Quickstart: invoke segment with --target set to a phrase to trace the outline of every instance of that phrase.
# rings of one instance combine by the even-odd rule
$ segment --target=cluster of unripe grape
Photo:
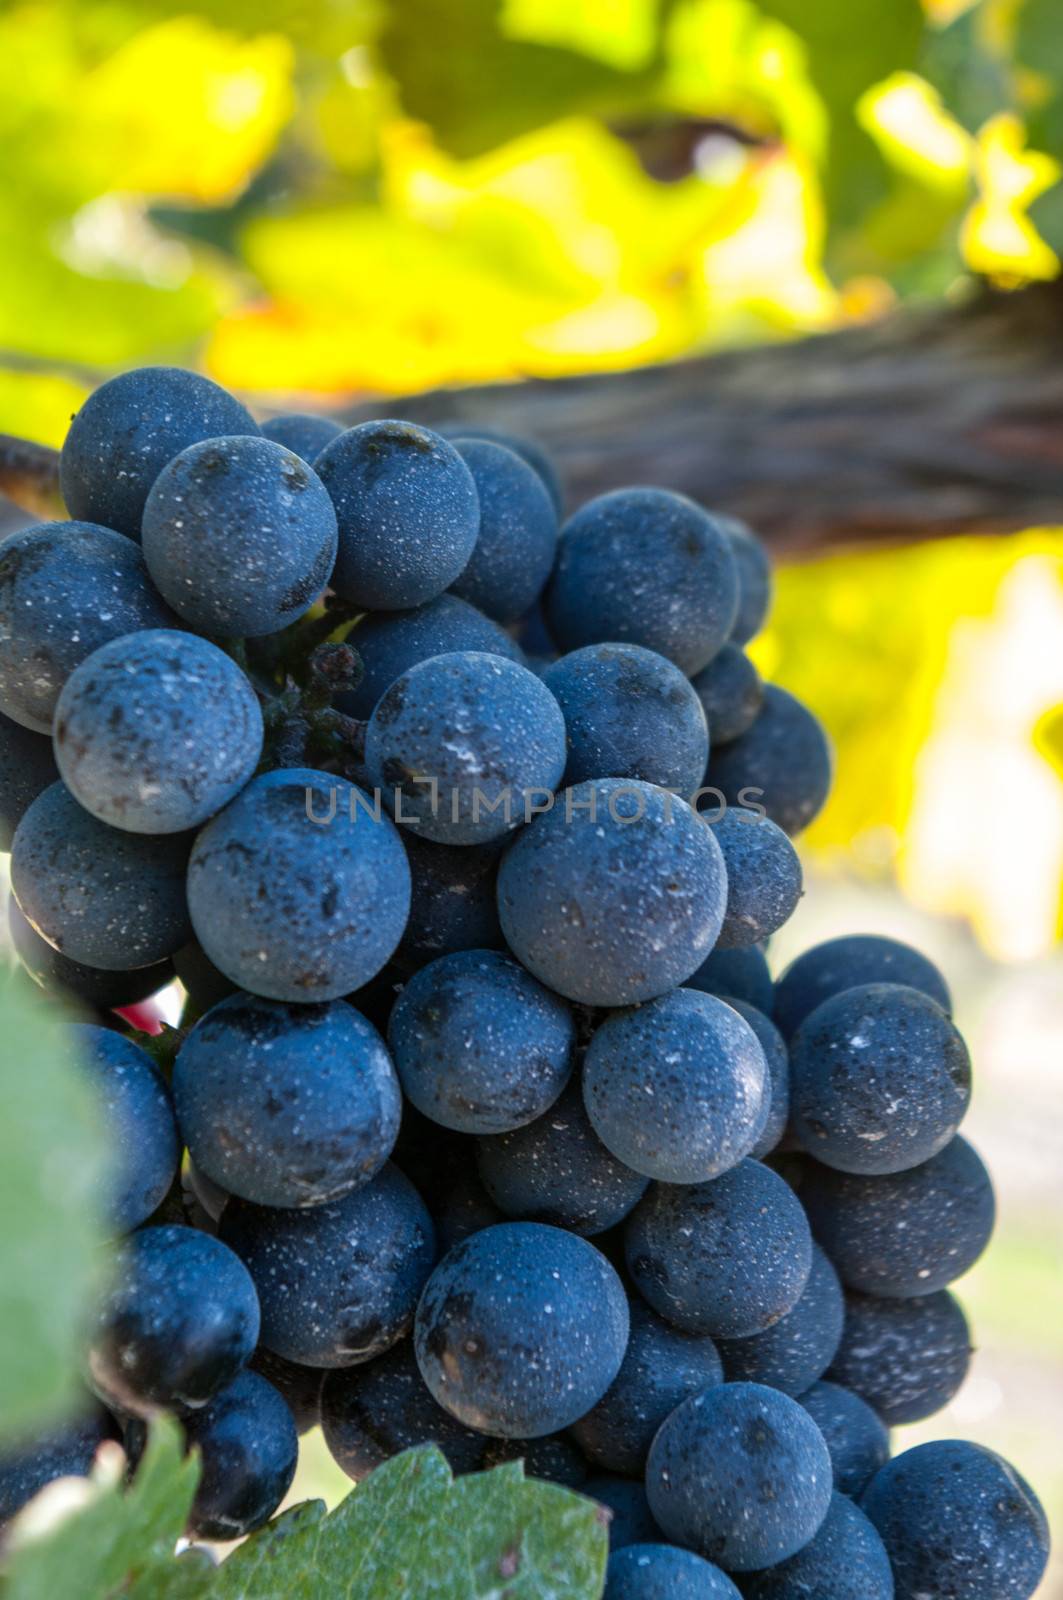
[[[11,854],[11,939],[28,974],[72,1008],[68,1047],[100,1089],[117,1156],[105,1201],[116,1242],[113,1275],[86,1349],[85,1378],[104,1408],[0,1462],[0,1518],[61,1472],[86,1472],[101,1437],[119,1431],[134,1464],[152,1415],[173,1412],[203,1459],[190,1533],[229,1540],[265,1522],[291,1486],[299,1431],[320,1422],[335,1459],[356,1480],[405,1447],[435,1441],[460,1473],[514,1458],[612,1509],[608,1599],[1024,1600],[1047,1561],[1045,1517],[1028,1485],[991,1451],[956,1441],[889,1455],[887,1427],[928,1416],[949,1400],[968,1369],[969,1330],[947,1286],[978,1258],[993,1228],[993,1191],[979,1157],[957,1132],[970,1098],[970,1065],[941,974],[909,946],[861,935],[812,948],[773,983],[764,948],[801,898],[801,867],[791,840],[820,810],[830,786],[829,746],[810,711],[759,675],[743,648],[762,626],[771,593],[766,553],[746,527],[660,488],[627,488],[589,502],[562,525],[555,471],[534,445],[481,428],[287,417],[263,424],[202,376],[157,367],[105,383],[74,418],[61,461],[70,518],[17,532],[0,547],[0,820]],[[146,1049],[115,1016],[178,974],[187,996],[182,1027]]]

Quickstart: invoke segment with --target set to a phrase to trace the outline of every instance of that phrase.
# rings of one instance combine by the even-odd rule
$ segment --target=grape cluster
[[[763,548],[744,526],[657,487],[619,490],[584,505],[560,528],[557,475],[537,447],[487,428],[283,417],[262,425],[202,376],[149,368],[104,384],[72,422],[61,477],[72,519],[13,534],[0,551],[0,842],[11,844],[12,942],[29,977],[72,1010],[68,1049],[100,1089],[117,1157],[102,1200],[116,1238],[114,1269],[86,1348],[86,1380],[104,1409],[0,1462],[0,1516],[60,1472],[86,1472],[99,1439],[120,1430],[134,1462],[153,1414],[175,1413],[204,1462],[190,1533],[232,1539],[268,1519],[293,1479],[299,1431],[320,1422],[335,1460],[356,1480],[404,1447],[434,1441],[459,1473],[522,1457],[528,1471],[581,1490],[612,1512],[608,1599],[1023,1600],[1036,1586],[1048,1552],[1043,1512],[1015,1470],[976,1445],[945,1441],[889,1458],[888,1425],[929,1416],[957,1391],[971,1355],[966,1321],[948,1286],[979,1257],[993,1228],[993,1189],[976,1151],[957,1133],[970,1099],[970,1064],[941,975],[922,955],[891,940],[858,936],[817,946],[773,983],[764,948],[803,893],[793,835],[813,820],[830,787],[830,748],[812,712],[760,676],[743,648],[765,621],[771,576]],[[152,1044],[124,1032],[113,1010],[157,991],[178,973],[187,997],[182,1027]]]

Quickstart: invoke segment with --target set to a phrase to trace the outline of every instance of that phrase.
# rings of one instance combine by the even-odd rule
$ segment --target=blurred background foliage
[[[197,365],[262,408],[343,403],[445,384],[611,370],[881,317],[903,300],[960,297],[981,277],[1006,290],[1058,275],[1063,247],[1063,17],[1058,0],[300,0],[17,0],[0,8],[0,429],[57,444],[82,397],[109,371],[151,360]],[[1063,1513],[1063,1474],[1050,1417],[1063,1426],[1063,1152],[1057,1106],[1063,1015],[1060,940],[1063,843],[1063,532],[843,552],[779,571],[775,618],[753,650],[763,670],[793,688],[825,718],[838,748],[837,790],[803,844],[811,892],[772,954],[777,964],[817,938],[864,927],[914,939],[943,961],[981,1069],[972,1126],[1001,1186],[999,1246],[963,1292],[985,1348],[970,1383],[926,1432],[972,1434],[1018,1458],[1053,1510]],[[298,1490],[341,1488],[311,1449]],[[1042,1592],[1063,1596],[1058,1568]]]

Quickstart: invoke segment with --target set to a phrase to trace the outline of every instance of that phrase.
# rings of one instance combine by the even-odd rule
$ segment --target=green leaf
[[[174,1559],[175,1542],[183,1533],[199,1476],[198,1458],[185,1456],[183,1439],[178,1424],[165,1418],[152,1426],[149,1440],[132,1485],[126,1490],[118,1481],[100,1489],[89,1504],[65,1518],[53,1531],[18,1545],[11,1556],[0,1592],[4,1600],[58,1600],[76,1596],[80,1600],[103,1600],[119,1593],[133,1600],[196,1600],[207,1593],[217,1569],[204,1567],[199,1560]]]
[[[1001,110],[1014,108],[1015,100],[1013,77],[1009,63],[997,48],[987,20],[985,3],[976,3],[944,27],[928,29],[924,40],[919,62],[919,72],[938,89],[949,111],[969,132],[974,133],[992,116]]]
[[[13,1439],[45,1428],[73,1410],[79,1396],[78,1374],[85,1317],[98,1283],[104,1237],[98,1203],[105,1166],[105,1140],[92,1092],[70,1056],[59,1021],[45,1002],[11,979],[0,994],[0,1035],[4,1042],[5,1075],[0,1136],[0,1366],[0,1436]]]
[[[396,81],[406,112],[429,124],[440,143],[458,157],[476,156],[560,116],[592,111],[610,115],[639,106],[652,80],[652,67],[627,73],[575,50],[505,36],[501,30],[501,0],[395,0],[378,43],[385,66]]]
[[[1015,43],[1017,62],[1035,75],[1039,85],[1037,101],[1027,117],[1030,144],[1063,158],[1063,34],[1056,0],[1026,0],[1019,15]]]
[[[375,1471],[327,1517],[317,1503],[295,1509],[240,1546],[219,1569],[209,1600],[405,1600],[597,1600],[602,1588],[608,1544],[606,1526],[595,1504],[556,1486],[525,1478],[520,1462],[455,1480],[441,1452],[430,1446],[407,1451]]]
[[[845,225],[864,215],[886,193],[888,174],[877,149],[856,119],[856,104],[867,89],[896,71],[916,66],[926,23],[921,0],[815,0],[757,0],[762,12],[787,25],[804,43],[808,52],[810,78],[826,105],[831,121],[825,186],[833,223]]]

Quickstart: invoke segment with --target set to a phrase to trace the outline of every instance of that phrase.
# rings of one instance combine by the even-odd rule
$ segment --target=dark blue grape
[[[787,835],[767,818],[739,809],[729,809],[712,827],[726,864],[728,884],[727,908],[717,944],[719,949],[748,947],[764,942],[790,918],[801,897],[803,889],[802,866]]]
[[[345,431],[342,424],[327,416],[315,413],[288,413],[270,418],[259,425],[262,435],[296,454],[311,465],[324,448]]]
[[[958,1136],[926,1163],[898,1174],[868,1177],[840,1173],[812,1162],[802,1182],[801,1197],[815,1234],[830,1255],[847,1286],[871,1294],[906,1297],[924,1295],[945,1287],[972,1267],[988,1243],[996,1217],[992,1183],[983,1162],[966,1140]]]
[[[713,514],[728,539],[738,572],[739,602],[730,637],[736,645],[743,645],[760,632],[770,608],[772,588],[772,571],[768,553],[762,542],[744,522],[735,517]]]
[[[631,642],[653,649],[676,663],[687,675],[699,672],[724,644],[734,623],[738,602],[738,573],[729,542],[721,527],[693,501],[660,488],[627,488],[603,495],[583,506],[564,526],[554,574],[547,592],[546,606],[549,629],[564,651],[599,642]]]
[[[615,1381],[595,1407],[573,1425],[572,1435],[588,1458],[606,1471],[641,1478],[654,1435],[667,1416],[686,1398],[723,1381],[723,1369],[717,1348],[709,1337],[688,1335],[669,1324],[638,1299],[630,1305],[630,1335],[625,1357]]]
[[[686,985],[730,1000],[736,998],[755,1008],[769,1018],[772,1014],[773,992],[772,978],[765,955],[760,948],[751,947],[743,949],[712,950],[693,975],[686,980]]]
[[[728,805],[749,808],[760,806],[774,823],[792,837],[810,824],[822,808],[828,796],[832,774],[831,750],[823,729],[811,712],[793,696],[775,684],[766,684],[761,709],[749,729],[738,738],[712,751],[705,782],[720,792]]]
[[[561,515],[563,499],[561,484],[557,471],[547,451],[535,440],[526,436],[513,434],[505,430],[461,422],[442,424],[437,430],[442,436],[455,443],[468,440],[484,440],[505,447],[520,457],[537,473],[547,491],[557,515]]]
[[[202,1470],[189,1515],[188,1533],[197,1538],[229,1541],[243,1536],[264,1524],[278,1507],[292,1483],[298,1456],[298,1436],[291,1410],[277,1389],[257,1372],[243,1371],[204,1407],[183,1421],[187,1445],[199,1450]]]
[[[804,1290],[794,1307],[770,1327],[748,1338],[720,1341],[720,1353],[728,1380],[758,1382],[793,1396],[800,1396],[827,1370],[839,1347],[844,1323],[844,1298],[836,1270],[821,1249],[814,1245],[811,1271]]]
[[[414,1347],[422,1374],[435,1399],[467,1426],[505,1438],[536,1438],[568,1427],[595,1404],[617,1375],[626,1347],[629,1322],[626,1296],[614,1269],[592,1245],[571,1233],[533,1223],[507,1223],[483,1230],[452,1249],[432,1274],[417,1310]]]
[[[692,1552],[664,1544],[638,1543],[620,1549],[609,1557],[603,1600],[740,1600],[739,1590],[720,1569]]]
[[[115,1232],[127,1232],[145,1222],[161,1204],[177,1172],[181,1148],[169,1088],[150,1056],[130,1039],[107,1028],[77,1023],[70,1030],[72,1050],[96,1089],[102,1106],[114,1165],[107,1175],[106,1194],[108,1218]]]
[[[972,1353],[968,1326],[961,1307],[946,1290],[918,1298],[890,1299],[847,1292],[845,1319],[841,1343],[826,1374],[829,1380],[855,1392],[875,1410],[888,1427],[918,1421],[942,1409],[957,1392],[966,1375]]]
[[[635,1544],[651,1543],[662,1538],[661,1532],[651,1514],[643,1480],[605,1474],[587,1479],[581,1489],[582,1495],[597,1502],[610,1513],[609,1528],[609,1547],[611,1552]]]
[[[498,883],[500,919],[507,942],[524,965],[549,986],[570,999],[591,1005],[617,1007],[653,998],[682,983],[700,966],[719,934],[726,897],[726,873],[716,840],[686,803],[653,786],[635,781],[607,779],[563,791],[552,809],[521,830],[503,858]]]
[[[314,471],[293,451],[262,437],[218,437],[190,446],[170,461],[153,484],[144,509],[142,540],[145,558],[157,588],[180,616],[194,628],[217,636],[259,636],[279,631],[306,612],[327,585],[335,562],[338,538],[335,512],[328,494]]]
[[[648,1178],[624,1165],[599,1141],[588,1118],[578,1086],[573,1086],[539,1119],[511,1132],[480,1139],[478,1151],[478,1169],[488,1195],[505,1214],[516,1219],[552,1224],[588,1237],[606,1231],[627,1216],[646,1190]]]
[[[196,937],[211,962],[238,986],[268,998],[309,1003],[342,997],[366,984],[387,964],[405,929],[410,893],[409,868],[399,835],[390,819],[354,787],[320,771],[284,768],[258,777],[197,836],[188,867],[188,904]]]
[[[301,1365],[326,1368],[344,1367],[372,1360],[401,1338],[410,1325],[418,1299],[435,1259],[434,1229],[418,1190],[390,1163],[370,1183],[335,1202],[306,1209],[263,1208],[234,1198],[224,1207],[219,1232],[246,1265],[258,1291],[262,1312],[262,1344],[269,1350]]]
[[[276,1355],[260,1346],[249,1364],[250,1369],[265,1378],[280,1394],[289,1406],[299,1434],[304,1434],[321,1423],[320,1399],[323,1375],[321,1370],[302,1366]]]
[[[502,948],[503,940],[498,915],[496,895],[497,872],[504,840],[491,841],[481,846],[450,846],[423,839],[410,827],[402,833],[411,872],[411,908],[404,937],[395,958],[398,965],[414,971],[437,958],[465,950]]]
[[[728,1004],[698,990],[682,988],[638,1008],[608,1016],[597,1029],[587,1051],[583,1075],[583,1094],[592,1125],[607,1148],[628,1166],[652,1178],[675,1184],[703,1183],[732,1168],[750,1152],[762,1126],[770,1084],[764,1054],[754,1031]]]
[[[555,1102],[571,1075],[575,1044],[575,1027],[569,1007],[504,954],[475,949],[443,957],[417,972],[402,992],[390,1017],[389,1042],[405,1094],[421,1112],[442,1126],[466,1133],[501,1133],[530,1123]]]
[[[199,374],[174,367],[144,367],[123,373],[100,387],[87,399],[73,420],[61,452],[60,487],[71,516],[99,523],[139,541],[143,509],[150,489],[165,465],[190,444],[225,435],[258,434],[259,429],[248,411],[220,387]]]
[[[56,1427],[32,1441],[7,1444],[0,1456],[0,1529],[48,1484],[61,1477],[87,1477],[91,1471],[99,1445],[114,1436],[115,1430],[110,1418],[99,1408],[73,1421]]]
[[[14,831],[25,812],[38,794],[57,780],[58,776],[50,740],[0,714],[0,851],[9,852]]]
[[[105,644],[71,673],[60,695],[55,714],[54,747],[60,774],[75,799],[102,822],[134,833],[159,835],[186,831],[203,823],[235,796],[253,774],[262,751],[263,723],[258,700],[246,676],[227,655],[211,643],[192,634],[167,630],[145,630]]]
[[[692,686],[700,702],[706,719],[712,748],[722,747],[739,737],[752,726],[762,706],[764,695],[764,685],[754,664],[736,644],[726,643],[712,661],[692,679]]]
[[[436,657],[413,667],[391,684],[374,709],[366,735],[366,764],[374,784],[394,798],[396,819],[416,828],[420,837],[452,845],[485,844],[525,822],[529,807],[549,803],[565,766],[565,727],[562,713],[550,692],[524,667],[488,653],[460,652]]]
[[[885,1425],[874,1410],[856,1393],[837,1384],[820,1380],[798,1398],[822,1432],[831,1458],[835,1487],[839,1493],[853,1497],[859,1496],[876,1471],[889,1459],[889,1436]]]
[[[783,1561],[805,1546],[815,1535],[828,1513],[832,1490],[831,1462],[821,1434],[803,1407],[780,1391],[751,1383],[725,1383],[685,1400],[662,1425],[650,1448],[646,1482],[651,1511],[667,1537],[706,1556],[730,1572],[750,1572]]]
[[[772,1022],[755,1006],[732,996],[725,996],[726,1003],[738,1012],[755,1034],[763,1052],[768,1070],[770,1091],[758,1137],[750,1153],[754,1159],[762,1160],[776,1149],[785,1134],[789,1119],[790,1092],[789,1081],[789,1058],[785,1043]]]
[[[108,971],[74,962],[49,945],[31,926],[12,895],[8,907],[8,921],[11,943],[22,967],[41,988],[52,994],[68,995],[99,1010],[106,1010],[135,1004],[155,994],[173,980],[174,967],[169,960],[128,972]]]
[[[321,1389],[321,1423],[326,1444],[338,1466],[356,1482],[403,1450],[432,1443],[442,1451],[455,1475],[481,1470],[487,1442],[483,1434],[465,1427],[439,1405],[427,1389],[414,1356],[412,1340],[405,1339],[369,1363],[327,1373]]]
[[[11,872],[13,890],[21,910],[39,935],[69,960],[91,967],[122,973],[161,962],[188,940],[190,928],[184,881],[190,841],[186,835],[151,837],[111,828],[84,811],[60,782],[39,794],[21,820],[12,845]]]
[[[813,1539],[798,1553],[776,1565],[745,1578],[742,1591],[747,1600],[805,1600],[812,1595],[817,1600],[894,1600],[894,1586],[890,1562],[879,1534],[859,1507],[839,1493],[833,1494],[827,1516]]]
[[[517,1439],[488,1440],[484,1458],[484,1469],[490,1469],[518,1459],[521,1463],[526,1477],[557,1484],[572,1489],[581,1489],[588,1477],[588,1465],[581,1451],[562,1432],[529,1440]]]
[[[790,1039],[802,1021],[823,1002],[848,989],[872,983],[900,984],[923,992],[951,1014],[951,998],[943,977],[929,959],[902,941],[875,935],[846,935],[811,947],[788,966],[775,985],[774,1018],[785,1038]]]
[[[371,1181],[390,1153],[399,1129],[401,1094],[391,1060],[377,1031],[342,999],[318,1006],[294,1006],[239,993],[220,1003],[195,1025],[182,1044],[174,1067],[173,1090],[178,1119],[192,1159],[206,1176],[229,1193],[263,1206],[302,1207],[333,1201]]]
[[[365,673],[356,688],[337,697],[337,705],[351,716],[368,720],[384,691],[399,677],[417,664],[439,655],[473,651],[497,655],[520,663],[524,661],[520,648],[503,628],[460,598],[448,593],[416,609],[363,617],[347,638],[357,648]]]
[[[784,1180],[764,1165],[748,1159],[710,1183],[688,1186],[654,1184],[627,1222],[625,1247],[628,1266],[637,1288],[653,1308],[683,1330],[729,1339],[748,1338],[770,1326],[795,1307],[808,1281],[812,1260],[812,1241],[802,1206]]]
[[[366,422],[341,434],[316,457],[315,467],[335,506],[339,529],[339,549],[331,585],[343,598],[371,610],[396,610],[419,606],[441,594],[461,575],[473,552],[479,529],[479,504],[473,475],[454,447],[429,430],[408,422],[390,419]]]
[[[454,442],[471,473],[477,489],[480,509],[479,533],[469,561],[452,586],[453,591],[501,623],[515,622],[537,600],[552,570],[558,539],[558,514],[540,477],[517,453],[495,442],[465,438]]]
[[[635,778],[670,788],[689,799],[700,785],[708,758],[708,730],[698,697],[681,671],[664,657],[636,645],[599,644],[574,651],[547,667],[541,678],[562,707],[567,732],[568,756],[564,780],[567,786],[602,777]]]
[[[916,1446],[891,1461],[878,1472],[863,1496],[862,1507],[880,1534],[893,1567],[896,1600],[962,1596],[964,1600],[1027,1600],[1034,1595],[1047,1564],[1050,1540],[1045,1512],[1030,1486],[1010,1464],[994,1452],[967,1441],[941,1440]]]
[[[505,1214],[493,1203],[476,1171],[466,1171],[455,1179],[441,1200],[437,1201],[432,1212],[441,1255],[466,1238],[483,1228],[505,1221]]]
[[[92,1384],[106,1403],[132,1416],[149,1417],[161,1409],[183,1410],[200,1408],[236,1376],[253,1354],[259,1331],[259,1303],[251,1277],[237,1256],[219,1240],[189,1227],[167,1225],[144,1228],[130,1236],[117,1253],[109,1286],[99,1310],[89,1349],[89,1368]]]
[[[153,588],[139,547],[112,529],[79,522],[54,522],[35,525],[8,537],[0,547],[0,710],[22,726],[39,733],[50,733],[59,693],[73,669],[105,643],[141,629],[173,627],[177,620]]]
[[[930,1159],[952,1139],[969,1106],[971,1090],[970,1059],[962,1037],[938,1004],[917,990],[882,982],[845,990],[815,1008],[794,1034],[791,1045],[791,1111],[794,1131],[803,1148],[823,1163],[842,1171],[874,1176],[905,1171]]]

